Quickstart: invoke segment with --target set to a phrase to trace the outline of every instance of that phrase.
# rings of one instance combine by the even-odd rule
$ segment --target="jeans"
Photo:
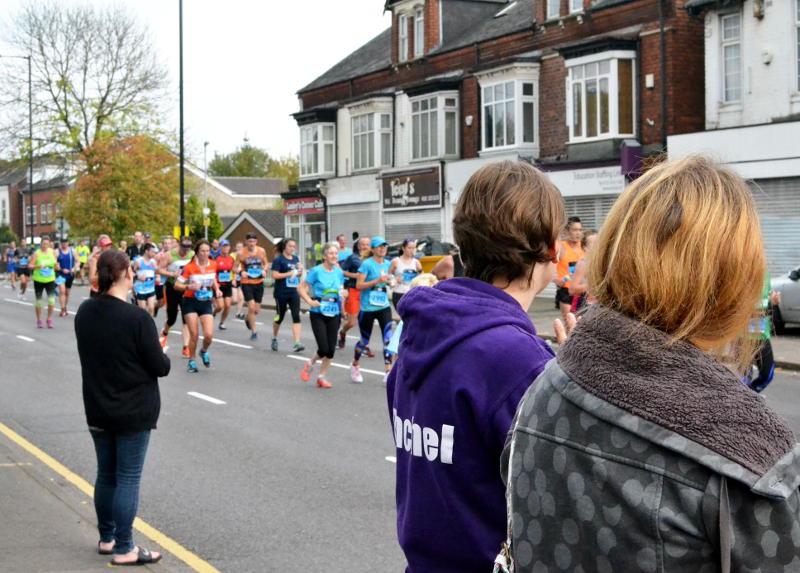
[[[132,527],[138,507],[140,480],[150,436],[150,431],[130,433],[118,433],[107,431],[90,430],[94,442],[98,467],[97,479],[95,485],[94,500],[97,517],[100,540],[105,543],[115,541],[114,552],[119,555],[128,553],[134,549]]]

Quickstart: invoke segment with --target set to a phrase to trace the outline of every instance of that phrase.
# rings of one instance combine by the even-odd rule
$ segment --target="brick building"
[[[308,222],[303,215],[287,215],[287,233],[300,239],[322,233],[332,237],[339,233],[384,234],[391,241],[427,235],[451,241],[452,210],[466,181],[480,166],[492,160],[522,158],[547,171],[563,193],[568,213],[582,216],[586,228],[599,226],[627,179],[641,168],[641,158],[664,152],[667,137],[703,128],[703,22],[689,17],[682,0],[387,0],[384,9],[392,12],[392,26],[297,92],[301,110],[294,114],[301,134],[301,181],[296,197],[317,200],[325,209]]]

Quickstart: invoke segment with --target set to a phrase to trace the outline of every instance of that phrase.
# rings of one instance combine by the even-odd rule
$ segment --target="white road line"
[[[33,342],[36,341],[32,338],[25,336],[21,335],[17,335],[16,337],[24,341],[31,342]]]
[[[226,402],[206,395],[201,393],[191,391],[186,393],[194,397],[211,403],[217,405],[225,405]]]
[[[386,455],[385,460],[391,463],[397,463],[397,461],[396,457],[392,456],[387,456]]]
[[[13,299],[5,298],[4,301],[9,302],[26,306],[34,306],[34,304],[32,303],[22,301]]]
[[[253,346],[232,342],[224,340],[218,338],[214,338],[214,342],[217,342],[221,344],[247,349],[253,349]],[[182,332],[178,330],[170,330],[170,334],[182,335]]]
[[[367,369],[361,368],[361,372],[363,372],[378,375],[382,377],[385,375],[385,372],[376,371]],[[287,357],[296,360],[307,361],[309,357],[305,357],[296,355],[287,355]],[[331,366],[344,369],[350,369],[350,365],[339,364],[331,362]]]

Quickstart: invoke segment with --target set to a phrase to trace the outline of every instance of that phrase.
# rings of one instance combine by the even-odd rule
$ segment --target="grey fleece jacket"
[[[557,357],[522,398],[500,468],[506,481],[515,572],[739,572],[800,572],[800,448],[787,425],[767,407],[762,397],[750,390],[720,363],[687,343],[670,343],[666,335],[608,310],[597,307],[584,317]]]

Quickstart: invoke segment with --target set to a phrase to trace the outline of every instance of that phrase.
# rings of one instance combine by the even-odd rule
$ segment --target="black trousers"
[[[340,323],[341,315],[331,316],[325,316],[319,312],[309,312],[310,317],[311,327],[318,347],[317,351],[317,355],[322,358],[333,358],[336,347],[338,330]]]
[[[176,291],[172,283],[167,282],[164,286],[164,293],[166,298],[167,314],[167,325],[170,327],[176,323],[178,311],[181,305],[181,300],[183,297],[183,293]]]

